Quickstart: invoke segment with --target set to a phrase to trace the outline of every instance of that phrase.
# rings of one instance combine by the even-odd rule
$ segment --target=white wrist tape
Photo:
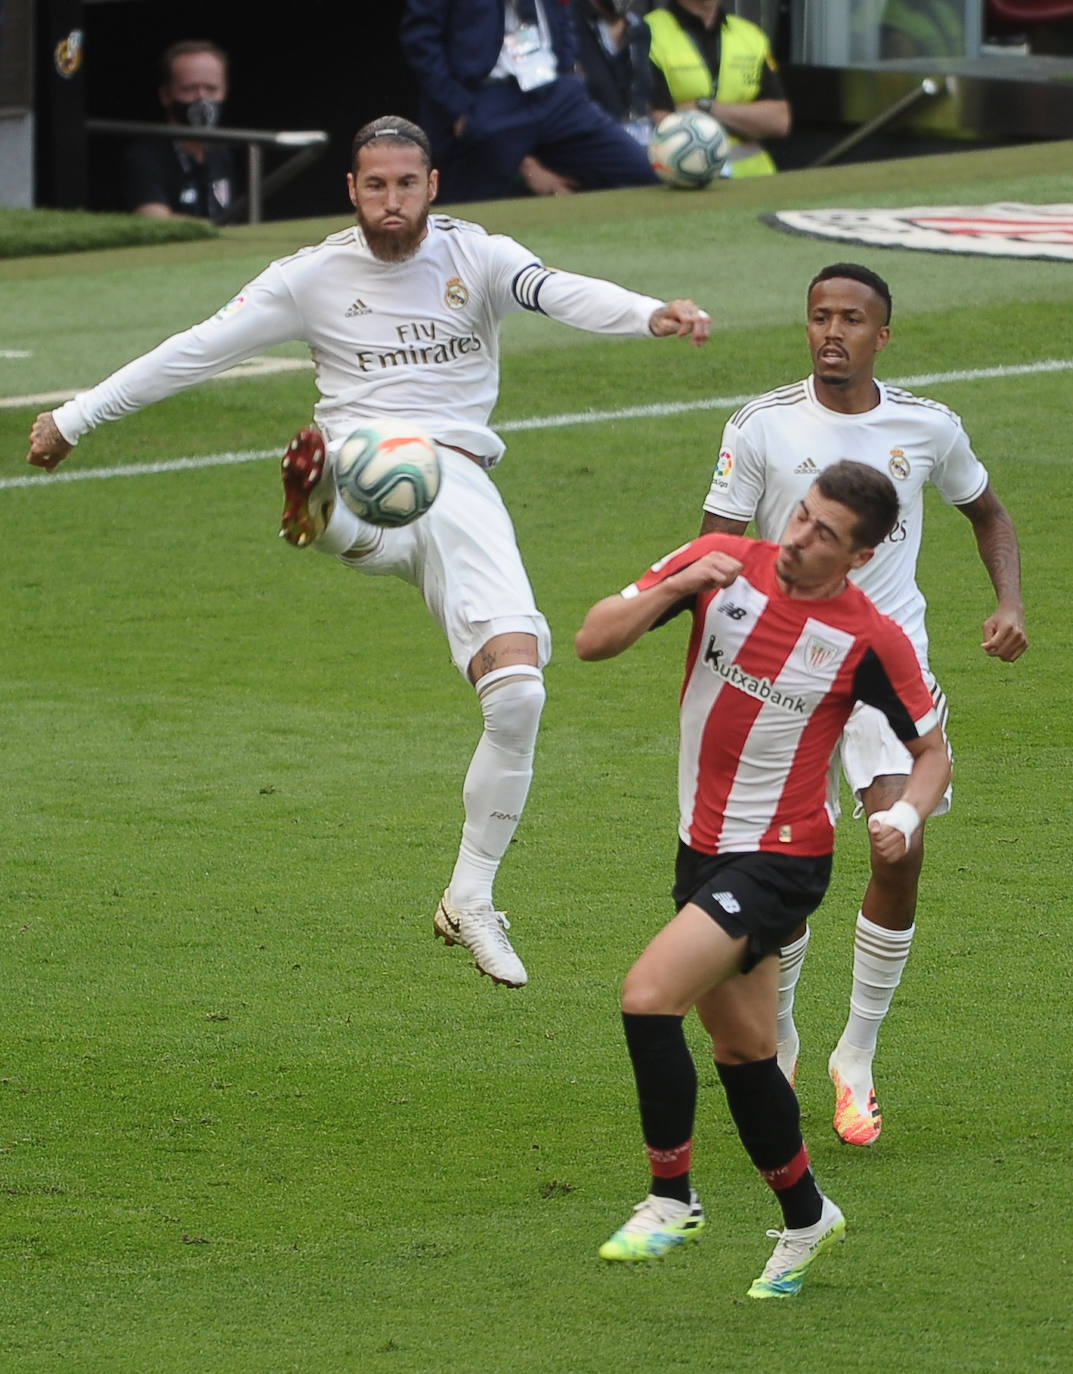
[[[908,851],[911,840],[921,824],[921,816],[913,805],[903,800],[898,800],[888,809],[874,812],[869,819],[869,829],[874,831],[883,825],[899,830],[905,838],[905,846]]]

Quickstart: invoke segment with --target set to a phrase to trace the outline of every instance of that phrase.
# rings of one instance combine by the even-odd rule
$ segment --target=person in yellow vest
[[[791,127],[791,112],[766,33],[755,24],[737,15],[725,13],[717,0],[667,0],[666,6],[651,11],[644,17],[651,30],[652,110],[654,121],[675,110],[698,108],[711,113],[730,134],[734,145],[723,174],[738,177],[775,173],[776,165],[759,140],[787,136]]]

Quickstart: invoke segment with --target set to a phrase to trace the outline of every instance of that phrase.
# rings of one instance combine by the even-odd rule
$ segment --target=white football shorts
[[[340,556],[348,567],[375,575],[395,575],[416,586],[447,637],[454,664],[468,681],[468,667],[475,654],[494,635],[518,631],[536,636],[539,666],[544,667],[551,655],[551,636],[546,620],[537,608],[509,515],[494,481],[476,463],[449,447],[436,445],[441,461],[441,487],[429,511],[410,525],[382,530],[376,549],[359,558]]]
[[[912,757],[893,731],[883,713],[873,707],[858,702],[848,719],[834,756],[829,777],[828,798],[836,819],[839,815],[839,773],[843,775],[855,798],[854,819],[863,815],[862,793],[876,777],[887,775],[908,775],[912,768]],[[947,705],[945,695],[934,677],[925,669],[922,674],[931,694],[940,726],[946,739]],[[952,803],[952,782],[930,815],[939,816],[949,811]],[[946,740],[948,755],[954,761],[948,738]]]

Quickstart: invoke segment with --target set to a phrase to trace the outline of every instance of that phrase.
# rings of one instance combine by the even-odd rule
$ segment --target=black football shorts
[[[673,896],[676,911],[691,902],[704,909],[732,938],[746,937],[747,945],[742,971],[747,972],[761,960],[788,942],[798,926],[819,906],[830,882],[832,856],[807,857],[763,852],[729,853],[718,855],[702,854],[679,840]]]

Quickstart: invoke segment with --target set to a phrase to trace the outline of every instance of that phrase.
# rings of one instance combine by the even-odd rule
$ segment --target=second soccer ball
[[[650,164],[662,181],[676,188],[694,189],[706,186],[719,174],[730,150],[730,141],[722,125],[710,115],[696,110],[686,110],[667,115],[654,129],[648,150]]]

